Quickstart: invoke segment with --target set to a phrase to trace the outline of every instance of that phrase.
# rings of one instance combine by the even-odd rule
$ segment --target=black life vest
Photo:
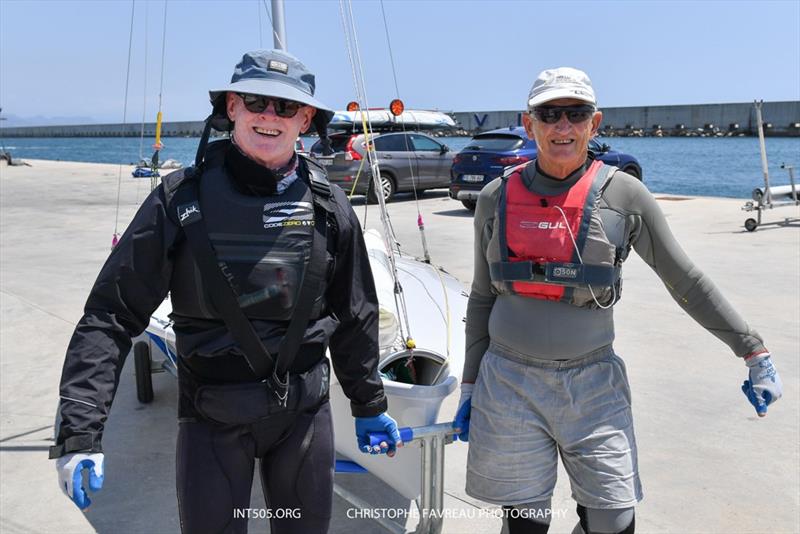
[[[211,243],[221,270],[232,287],[245,314],[249,319],[289,321],[310,255],[314,226],[314,202],[321,204],[328,213],[328,221],[333,222],[330,189],[324,171],[302,157],[297,168],[298,178],[282,195],[254,196],[243,194],[235,189],[224,163],[227,140],[210,144],[199,174],[190,178],[199,181],[199,199]],[[176,249],[171,297],[173,312],[187,317],[219,319],[220,315],[202,285],[199,272],[189,247],[181,246]],[[311,318],[321,317],[326,306],[323,293],[315,297]],[[181,176],[164,181],[169,203],[170,191],[175,191],[186,178]]]

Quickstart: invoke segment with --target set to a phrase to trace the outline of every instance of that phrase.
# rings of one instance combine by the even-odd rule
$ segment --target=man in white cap
[[[782,383],[760,336],[746,324],[708,278],[687,257],[673,237],[654,198],[639,180],[595,159],[587,147],[602,121],[589,77],[581,70],[565,67],[543,71],[532,85],[523,121],[528,135],[537,142],[537,159],[511,169],[481,190],[475,215],[474,275],[467,313],[467,351],[455,427],[460,430],[459,438],[469,442],[466,491],[470,496],[503,506],[510,533],[547,533],[559,454],[568,473],[579,518],[573,534],[634,533],[634,506],[642,497],[630,403],[631,397],[624,363],[614,352],[613,306],[620,297],[621,267],[632,247],[657,274],[678,304],[702,326],[725,343],[750,369],[742,389],[760,417],[782,395]]]
[[[49,457],[55,458],[61,488],[82,510],[90,504],[81,473],[88,471],[88,488],[98,491],[104,479],[103,431],[131,339],[144,330],[152,313],[170,292],[178,358],[179,399],[178,403],[177,486],[181,528],[184,533],[246,533],[254,468],[257,461],[272,533],[326,533],[331,517],[334,456],[331,414],[328,399],[329,378],[328,347],[336,375],[350,401],[359,444],[364,452],[393,454],[401,442],[395,421],[386,413],[387,403],[378,373],[378,300],[358,220],[342,190],[329,184],[323,169],[295,152],[296,137],[314,125],[322,137],[334,112],[315,98],[315,77],[295,56],[275,50],[246,53],[237,65],[230,84],[210,93],[213,111],[207,123],[193,168],[170,174],[144,202],[104,266],[92,290],[67,351],[61,383],[60,430]],[[211,127],[232,133],[230,139],[207,144]],[[368,446],[370,432],[385,432],[391,439],[377,447]]]

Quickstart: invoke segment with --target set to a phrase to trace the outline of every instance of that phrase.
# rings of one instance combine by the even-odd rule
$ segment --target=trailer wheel
[[[753,218],[749,218],[745,221],[744,225],[747,231],[751,232],[755,231],[758,225],[757,221]]]
[[[152,402],[154,397],[152,384],[151,363],[151,358],[149,345],[144,342],[139,342],[134,345],[134,357],[137,397],[140,403],[146,404]]]
[[[464,199],[465,200],[461,200],[462,205],[468,210],[471,211],[475,211],[477,202],[476,200],[472,200]]]

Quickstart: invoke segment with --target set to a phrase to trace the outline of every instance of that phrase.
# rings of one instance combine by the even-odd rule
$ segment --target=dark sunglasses
[[[284,99],[244,93],[237,93],[242,98],[245,108],[252,113],[263,113],[268,107],[270,102],[272,102],[276,115],[285,118],[293,118],[297,113],[305,104],[294,101]]]
[[[593,116],[595,110],[594,106],[588,105],[575,105],[573,106],[537,106],[530,111],[538,120],[547,124],[556,124],[561,119],[562,114],[566,114],[568,121],[573,124],[578,124],[584,122]]]

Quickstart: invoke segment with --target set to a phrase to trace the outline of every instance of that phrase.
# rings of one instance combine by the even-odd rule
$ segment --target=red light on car
[[[453,160],[453,164],[456,164],[461,162],[463,158],[462,157],[460,154],[458,154],[454,156]]]
[[[404,106],[403,102],[399,99],[393,99],[390,104],[390,111],[394,116],[398,116],[402,114],[404,110]]]
[[[530,158],[523,156],[506,156],[502,157],[494,158],[493,162],[505,167],[513,165],[517,165],[526,162],[530,160]]]
[[[353,143],[355,139],[355,136],[351,136],[346,146],[345,151],[345,160],[355,160],[357,161],[362,159],[362,155],[353,149]]]
[[[349,182],[353,181],[353,177],[349,175],[347,175],[343,177],[343,181],[348,182]]]

